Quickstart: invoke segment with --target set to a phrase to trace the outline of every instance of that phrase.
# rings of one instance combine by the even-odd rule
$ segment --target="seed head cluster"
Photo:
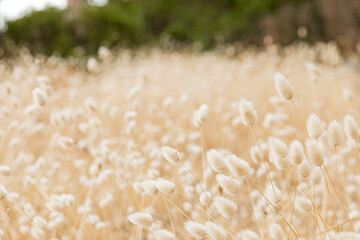
[[[259,51],[237,49],[233,46],[225,46],[213,52],[199,53],[184,51],[175,52],[156,49],[132,51],[128,50],[111,51],[102,46],[97,55],[85,61],[73,59],[64,60],[57,57],[32,56],[24,52],[14,59],[0,59],[0,136],[1,142],[0,161],[0,239],[70,240],[125,239],[160,240],[272,240],[303,239],[326,240],[360,239],[360,149],[359,74],[355,68],[341,57],[333,44],[318,44],[311,47],[303,45],[284,47],[270,45]]]

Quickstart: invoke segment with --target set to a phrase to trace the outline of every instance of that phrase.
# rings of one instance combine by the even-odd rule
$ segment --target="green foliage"
[[[255,20],[264,13],[271,13],[281,4],[285,2],[296,2],[297,0],[203,0],[126,0],[113,0],[106,6],[100,7],[85,5],[75,9],[62,10],[51,8],[38,12],[34,12],[24,18],[8,23],[8,28],[6,32],[0,35],[0,46],[10,53],[14,50],[14,46],[26,46],[34,53],[52,54],[56,53],[62,56],[75,55],[82,52],[86,54],[94,54],[100,45],[104,45],[109,47],[120,46],[134,47],[158,43],[161,36],[170,36],[173,40],[187,43],[200,42],[206,48],[214,47],[219,36],[225,43],[245,39],[256,32],[254,25]]]

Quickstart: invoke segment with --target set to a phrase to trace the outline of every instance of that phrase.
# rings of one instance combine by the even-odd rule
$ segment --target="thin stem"
[[[337,147],[335,144],[334,148],[335,158],[335,183],[338,184],[339,184],[338,168],[338,164],[337,151]],[[339,205],[337,205],[338,214],[340,217],[340,209]],[[339,224],[339,231],[341,231],[341,227]]]
[[[326,167],[325,166],[324,164],[323,167],[324,165],[324,169],[327,175],[334,190],[341,205],[348,220],[351,226],[353,231],[356,232],[354,227],[348,215],[348,213],[338,193],[331,179]]]
[[[197,180],[191,171],[186,165],[184,162],[181,162],[183,165],[188,171],[194,180],[196,184],[198,184],[208,199],[211,203],[211,204],[214,208],[215,210],[215,207],[212,202],[211,198],[210,198],[205,190],[200,183],[199,184]]]
[[[320,214],[315,205],[315,204],[310,195],[307,191],[305,187],[303,186],[301,181],[300,181],[296,175],[297,174],[292,173],[292,171],[288,168],[289,171],[292,175],[297,181],[300,187],[303,192],[311,202],[315,212],[316,212],[318,216],[322,222],[326,231],[328,228],[327,224],[326,223]],[[327,232],[329,239],[332,239],[329,233]]]
[[[315,196],[316,198],[315,191],[316,186],[314,183],[313,190],[313,200],[315,204]],[[317,223],[318,223],[316,219],[314,219],[314,240],[315,240],[316,234],[316,229],[315,220],[316,222]],[[315,217],[315,210],[313,210],[313,214]],[[319,233],[320,231],[320,226],[319,228]]]
[[[261,155],[261,160],[262,160],[266,170],[267,174],[268,177],[273,190],[276,201],[278,202],[278,200],[275,190],[270,174],[267,166],[263,157],[263,155],[260,145],[257,135],[253,126],[252,124],[251,127],[251,128],[256,139],[257,144]]]
[[[253,180],[249,177],[247,178],[253,183],[256,188],[265,199],[272,207],[282,219],[291,230],[296,236],[297,238],[301,238],[300,237],[297,232],[293,229],[283,216],[278,210],[265,195]]]
[[[296,105],[293,100],[294,99],[290,99],[291,102],[294,107],[302,122],[305,122],[300,112],[296,106]]]
[[[204,128],[202,124],[201,127],[201,144],[202,160],[202,173],[203,181],[204,179],[205,165],[205,147],[204,132]],[[206,185],[206,183],[204,180],[205,185]]]
[[[200,207],[190,199],[187,198],[184,194],[180,193],[181,196],[184,197],[184,198],[195,206],[199,208],[201,211],[207,215],[209,219],[210,219],[219,225],[223,225],[221,224],[212,217]],[[236,239],[232,234],[225,229],[229,235],[232,239]],[[242,219],[241,222],[245,228],[247,227],[245,223],[243,223]]]
[[[326,176],[326,175],[323,171],[323,175],[326,186],[327,192],[328,193],[330,202],[334,216],[336,220],[336,222],[338,226],[338,228],[340,228],[337,216],[336,215],[334,207],[331,196],[327,181]]]
[[[356,139],[355,138],[356,147],[359,152],[360,152],[359,144],[358,143]]]
[[[190,217],[179,208],[164,194],[161,193],[164,198],[169,202],[179,211],[190,221],[192,221]]]
[[[338,182],[338,178],[339,180],[338,175],[338,164],[337,153],[337,149],[335,145],[334,149],[335,155],[335,167],[336,175],[335,182]]]
[[[292,223],[294,210],[296,197],[297,191],[297,182],[296,182],[294,195],[293,200],[292,209],[291,213],[290,226],[291,226]],[[290,227],[289,229],[289,230],[287,238],[289,240],[290,238]]]
[[[253,212],[252,209],[251,210],[249,206],[248,208],[250,211],[252,215],[252,217],[253,215],[255,219],[257,224],[263,235],[264,236],[265,236],[265,232],[262,227],[259,221],[256,216]],[[250,184],[245,184],[247,185],[249,200],[250,198],[251,207],[254,208],[255,208],[255,205],[252,198],[251,197],[250,192],[251,194]]]

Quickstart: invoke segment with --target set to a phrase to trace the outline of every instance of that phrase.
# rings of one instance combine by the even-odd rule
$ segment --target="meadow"
[[[32,56],[25,53],[16,58],[0,60],[0,197],[1,201],[0,216],[1,239],[47,239],[51,240],[98,239],[171,240],[175,239],[248,240],[264,239],[279,240],[297,239],[340,240],[360,239],[360,131],[357,124],[360,120],[360,74],[350,61],[343,58],[333,44],[316,44],[315,46],[297,45],[281,48],[273,44],[261,50],[251,49],[239,51],[230,46],[208,52],[169,51],[156,49],[133,52],[125,50],[115,53],[101,47],[98,55],[84,63],[52,57]]]

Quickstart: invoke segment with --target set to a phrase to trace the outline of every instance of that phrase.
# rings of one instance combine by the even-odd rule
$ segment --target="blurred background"
[[[306,42],[310,43],[334,41],[345,55],[360,52],[360,0],[201,0],[45,0],[0,0],[0,57],[15,55],[20,49],[27,48],[34,54],[38,54],[66,56],[87,56],[95,54],[100,46],[105,46],[109,48],[133,48],[158,46],[164,48],[185,48],[190,46],[200,50],[208,50],[220,45],[232,44],[236,47],[251,46],[261,47],[268,44],[277,43],[283,45],[299,42]]]

